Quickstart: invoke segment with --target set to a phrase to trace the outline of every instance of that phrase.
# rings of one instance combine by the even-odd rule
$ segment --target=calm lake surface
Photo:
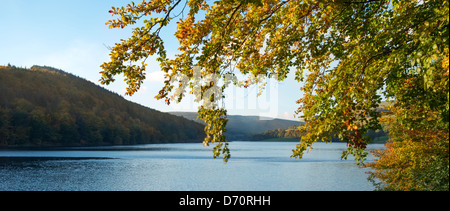
[[[220,159],[212,159],[212,147],[203,147],[201,143],[178,144],[160,144],[112,147],[71,148],[61,150],[0,150],[0,191],[11,190],[70,190],[105,191],[115,190],[134,191],[146,190],[155,191],[163,190],[188,191],[312,191],[318,190],[333,191],[343,190],[348,191],[368,191],[373,190],[373,186],[367,179],[369,169],[356,167],[354,159],[340,160],[341,153],[347,146],[343,143],[326,144],[322,143],[316,143],[313,150],[301,160],[289,158],[297,142],[230,142],[231,158],[227,165]],[[383,144],[370,144],[368,149],[383,148]],[[369,157],[368,162],[373,158]]]

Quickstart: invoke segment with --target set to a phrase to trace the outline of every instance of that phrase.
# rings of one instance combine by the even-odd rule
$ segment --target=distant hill
[[[203,125],[187,119],[154,110],[126,100],[119,95],[111,92],[84,79],[51,67],[34,66],[30,69],[18,68],[11,66],[0,66],[0,146],[82,146],[105,145],[122,145],[156,143],[191,142],[201,142],[204,137]]]
[[[304,123],[303,122],[297,121],[288,120],[280,119],[270,119],[257,116],[228,115],[227,117],[229,121],[228,122],[226,127],[227,131],[225,134],[228,140],[249,140],[255,135],[260,134],[266,131],[271,130],[282,128],[287,128],[293,126],[298,126]],[[203,124],[203,120],[197,119],[197,112],[168,112],[174,115],[181,116],[185,117],[187,119],[196,121]]]

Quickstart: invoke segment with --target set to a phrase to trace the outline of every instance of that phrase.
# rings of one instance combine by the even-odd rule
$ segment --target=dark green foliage
[[[81,146],[104,145],[126,145],[135,144],[201,141],[204,137],[203,126],[190,120],[164,113],[127,101],[120,96],[83,79],[53,68],[34,66],[30,69],[17,68],[13,66],[4,67],[0,65],[0,146]]]

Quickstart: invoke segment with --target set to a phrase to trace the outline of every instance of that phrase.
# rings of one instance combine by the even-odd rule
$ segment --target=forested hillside
[[[251,137],[251,140],[257,140],[255,141],[264,140],[273,140],[278,139],[276,140],[290,139],[295,138],[299,140],[305,134],[302,134],[300,130],[299,131],[298,126],[290,126],[290,127],[283,129],[282,128],[269,130],[259,134],[257,134]],[[378,143],[383,143],[387,141],[388,137],[388,133],[384,130],[369,130],[365,135],[371,138],[373,142]],[[333,137],[332,140],[334,142],[338,142],[342,141],[337,138],[338,137]]]
[[[104,145],[121,145],[134,144],[201,141],[204,137],[204,126],[190,120],[151,109],[126,100],[120,96],[81,78],[50,67],[33,66],[29,69],[18,68],[9,66],[0,66],[0,146],[81,146]]]
[[[227,115],[228,122],[226,126],[227,132],[226,130],[225,134],[228,140],[255,140],[253,137],[258,134],[261,134],[269,130],[275,130],[281,128],[296,127],[304,123],[303,122],[290,120],[280,119],[276,119],[262,118],[258,116]],[[203,120],[197,119],[197,112],[170,112],[171,114],[184,117],[188,119],[196,121],[203,124]]]
[[[290,139],[295,138],[299,139],[305,134],[302,134],[298,127],[299,125],[293,125],[288,127],[281,127],[273,129],[269,129],[261,133],[254,135],[249,139],[254,140],[270,140],[275,139],[282,140],[286,138]],[[383,129],[375,130],[369,130],[365,135],[371,138],[373,142],[379,143],[388,141],[388,130],[386,126],[387,125],[383,125]],[[388,102],[382,102],[376,110],[376,111],[380,112],[385,112],[389,111],[385,108],[388,106]],[[332,137],[332,142],[337,142],[341,141],[336,137]],[[301,122],[300,125],[304,124],[304,122]]]

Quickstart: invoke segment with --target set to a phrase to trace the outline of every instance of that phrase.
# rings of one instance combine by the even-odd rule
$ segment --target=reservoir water
[[[30,190],[87,191],[199,191],[322,191],[368,191],[373,190],[373,186],[367,179],[369,169],[356,167],[354,159],[340,160],[341,153],[347,146],[343,143],[316,143],[313,150],[300,160],[289,158],[297,142],[230,142],[231,158],[226,165],[221,159],[212,159],[212,147],[203,147],[201,143],[175,144],[158,144],[130,146],[72,148],[53,150],[0,150],[0,191]],[[383,144],[370,144],[368,148],[382,148]],[[374,158],[368,157],[368,163]]]

